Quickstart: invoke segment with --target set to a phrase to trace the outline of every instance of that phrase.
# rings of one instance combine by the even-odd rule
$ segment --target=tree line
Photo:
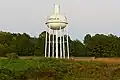
[[[108,35],[100,34],[96,34],[93,36],[89,35],[91,34],[86,34],[86,36],[84,38],[83,43],[79,40],[73,40],[69,37],[70,54],[70,56],[79,57],[119,57],[120,55],[120,37],[119,37],[115,35],[110,34]],[[38,38],[36,37],[31,37],[26,33],[21,34],[19,33],[13,33],[0,31],[0,55],[1,57],[5,57],[8,54],[15,53],[19,56],[44,56],[44,53],[45,35],[46,37],[45,33],[47,32],[43,31],[42,34],[41,32]],[[66,39],[66,34],[65,36],[65,41]],[[53,35],[50,36],[53,37]]]

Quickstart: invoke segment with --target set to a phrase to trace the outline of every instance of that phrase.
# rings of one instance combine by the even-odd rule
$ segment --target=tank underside
[[[65,22],[48,22],[50,23],[46,23],[48,28],[52,29],[53,30],[58,30],[62,29],[66,27],[66,24],[69,24]]]

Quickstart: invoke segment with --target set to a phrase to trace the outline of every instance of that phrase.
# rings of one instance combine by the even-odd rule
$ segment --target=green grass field
[[[78,62],[71,60],[52,59],[50,59],[52,58],[42,58],[38,59],[29,59],[23,60],[25,59],[20,60],[16,60],[0,59],[0,80],[120,80],[120,64],[104,63],[97,62],[91,61],[90,62],[84,61],[78,61]]]

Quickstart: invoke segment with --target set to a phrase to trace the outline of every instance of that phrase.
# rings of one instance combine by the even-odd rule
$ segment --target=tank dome
[[[55,11],[53,15],[49,17],[48,18],[46,24],[48,27],[49,28],[55,30],[59,30],[61,26],[61,29],[65,28],[68,23],[67,22],[67,18],[63,15],[61,15],[59,9],[59,5],[55,5]]]
[[[49,17],[46,23],[48,27],[54,30],[57,30],[55,29],[59,30],[61,26],[61,30],[62,29],[66,27],[66,24],[68,24],[67,21],[66,17],[62,15],[56,14],[57,15],[53,15]]]

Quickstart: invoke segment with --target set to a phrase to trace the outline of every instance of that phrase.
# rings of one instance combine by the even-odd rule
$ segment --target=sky
[[[85,35],[89,33],[89,34],[93,35],[98,33],[107,34],[113,34],[119,36],[120,36],[120,0],[0,0],[0,31],[5,31],[17,33],[27,33],[31,36],[35,36],[37,37],[41,32],[45,30],[46,24],[45,26],[45,22],[48,16],[50,16],[53,12],[54,4],[60,4],[61,9],[61,13],[65,15],[68,19],[68,23],[69,23],[67,27],[69,28],[69,35],[70,35],[72,39],[76,39],[83,40]]]

